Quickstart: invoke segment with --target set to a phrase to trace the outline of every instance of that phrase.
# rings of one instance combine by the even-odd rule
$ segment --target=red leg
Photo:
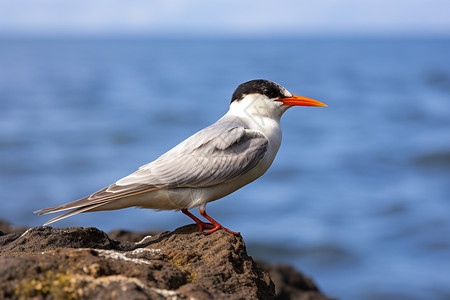
[[[201,205],[199,209],[200,214],[212,223],[214,226],[212,229],[204,233],[207,234],[205,235],[210,234],[218,230],[218,229],[222,229],[226,231],[235,235],[239,235],[241,233],[235,232],[234,232],[224,227],[208,215],[207,214],[205,210],[205,205]]]
[[[199,232],[203,232],[203,228],[209,228],[207,229],[215,228],[214,225],[206,223],[203,222],[196,217],[186,209],[182,209],[181,211],[186,215],[196,222],[199,226],[200,228]]]

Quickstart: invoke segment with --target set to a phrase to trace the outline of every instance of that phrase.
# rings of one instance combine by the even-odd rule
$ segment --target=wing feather
[[[241,127],[235,127],[223,132],[223,129],[213,138],[192,149],[188,143],[175,148],[171,151],[145,167],[137,171],[137,177],[131,175],[125,180],[130,183],[145,182],[151,182],[157,186],[163,186],[167,188],[184,187],[193,187],[193,188],[210,186],[230,181],[252,169],[264,156],[267,151],[268,144],[268,140],[262,133]]]

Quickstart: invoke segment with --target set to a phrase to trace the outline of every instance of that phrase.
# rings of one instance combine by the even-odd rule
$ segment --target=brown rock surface
[[[241,236],[235,236],[220,230],[210,235],[199,234],[197,225],[190,225],[179,228],[172,232],[165,232],[151,236],[129,232],[115,231],[110,234],[115,240],[111,239],[107,234],[95,228],[82,228],[76,227],[60,229],[48,227],[35,227],[21,234],[20,230],[10,228],[6,223],[1,223],[0,242],[0,299],[197,299],[276,299],[275,288],[270,276],[247,254],[245,244]],[[264,264],[264,268],[268,270],[280,285],[277,289],[277,299],[326,299],[309,280],[304,278],[294,270]]]
[[[276,288],[276,299],[281,300],[321,300],[330,299],[321,294],[318,288],[311,279],[303,275],[290,266],[279,264],[271,264],[262,262],[258,262],[261,268],[267,272],[268,272]]]

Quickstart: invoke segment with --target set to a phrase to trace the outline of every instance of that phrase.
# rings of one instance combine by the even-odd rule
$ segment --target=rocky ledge
[[[241,236],[235,236],[220,230],[210,235],[199,234],[197,225],[189,225],[179,228],[174,231],[155,234],[114,231],[108,234],[95,228],[83,228],[75,227],[60,229],[48,227],[37,227],[26,230],[12,228],[4,222],[0,222],[0,299],[178,299],[293,299],[312,300],[329,299],[321,294],[313,282],[290,267],[256,262],[247,254],[245,244]]]

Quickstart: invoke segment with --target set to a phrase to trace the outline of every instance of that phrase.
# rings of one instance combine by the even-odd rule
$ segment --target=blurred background
[[[413,1],[276,1],[126,1],[120,0],[96,1],[17,0],[0,2],[0,217],[16,225],[39,226],[51,217],[33,215],[34,210],[75,200],[106,186],[151,161],[193,133],[214,122],[227,111],[231,95],[239,83],[262,77],[280,83],[293,93],[317,99],[328,104],[327,108],[292,108],[282,118],[284,140],[273,166],[262,178],[228,197],[208,205],[208,212],[228,228],[241,232],[253,257],[271,261],[289,263],[313,278],[326,295],[344,299],[450,299],[450,17],[450,2],[445,0]],[[133,209],[83,214],[51,224],[56,227],[94,226],[105,231],[119,228],[137,231],[174,229],[192,221],[180,213]]]

